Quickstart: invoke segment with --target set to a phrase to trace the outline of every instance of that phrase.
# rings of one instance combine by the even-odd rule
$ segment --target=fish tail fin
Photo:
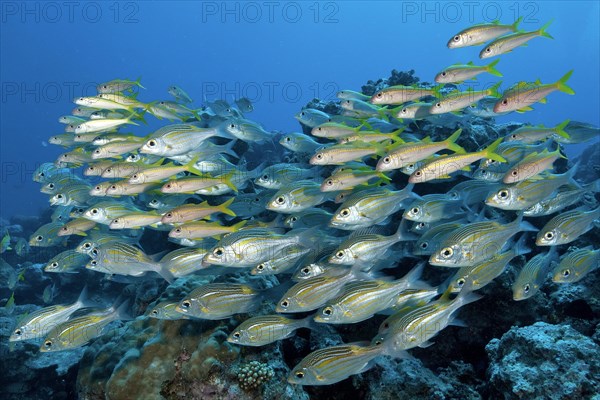
[[[416,238],[410,231],[407,225],[408,225],[408,220],[404,219],[402,219],[402,220],[397,229],[397,230],[394,235],[397,241],[405,241],[416,240]]]
[[[191,159],[185,166],[185,170],[196,175],[201,176],[203,175],[202,171],[201,171],[195,167],[195,165],[199,160],[200,157],[201,156],[197,155]]]
[[[516,32],[519,30],[518,26],[522,21],[524,17],[522,16],[521,15],[511,26],[511,27],[515,33]]]
[[[237,187],[235,186],[231,180],[231,179],[234,175],[236,171],[234,170],[221,177],[221,182],[228,186],[230,188],[235,192],[237,193],[238,191]]]
[[[568,94],[573,95],[575,94],[574,90],[566,84],[573,72],[573,70],[571,70],[568,72],[561,78],[556,82],[557,88],[560,91]]]
[[[147,89],[143,86],[142,87],[141,81],[142,77],[140,75],[137,80],[133,82],[134,84],[143,89]]]
[[[391,182],[393,180],[390,178],[382,172],[378,172],[377,175],[380,179],[387,182]]]
[[[442,97],[441,90],[445,85],[446,84],[441,84],[436,86],[431,89],[433,93],[433,96],[437,98],[441,98]]]
[[[233,225],[232,228],[236,228],[235,229],[233,232],[240,230],[242,228],[247,224],[248,220],[243,220]]]
[[[570,123],[570,120],[568,119],[566,120],[557,126],[556,125],[555,131],[557,134],[568,139],[570,139],[570,135],[563,129]]]
[[[501,60],[499,59],[496,60],[486,66],[486,71],[491,74],[499,77],[503,77],[503,76],[495,67],[498,63]]]
[[[132,320],[135,318],[130,314],[129,310],[130,302],[128,298],[127,300],[123,301],[115,310],[113,313],[113,320],[118,320],[125,321]]]
[[[550,39],[554,39],[551,35],[546,32],[546,31],[553,21],[554,20],[551,20],[542,26],[538,32],[539,35]]]
[[[407,273],[402,279],[407,282],[407,288],[418,289],[431,289],[431,287],[424,282],[419,280],[421,277],[426,264],[426,262],[420,262]]]
[[[486,157],[493,160],[505,163],[506,162],[508,162],[503,157],[496,153],[495,152],[500,144],[505,139],[503,138],[499,138],[495,141],[485,149],[483,151]]]
[[[530,253],[533,250],[527,246],[526,242],[528,235],[524,234],[522,234],[518,240],[515,243],[513,247],[514,248],[515,256],[518,256]]]
[[[98,305],[90,299],[88,293],[88,287],[89,286],[85,285],[80,294],[76,302],[77,303],[77,307],[78,309],[96,306]]]
[[[514,224],[518,226],[518,232],[536,232],[540,230],[527,221],[523,221],[523,212],[519,212],[516,220],[511,223]]]
[[[492,97],[500,98],[501,96],[500,92],[498,90],[502,82],[503,81],[500,81],[488,89],[488,95]]]
[[[456,140],[458,139],[462,132],[462,128],[460,128],[456,131],[449,137],[445,140],[446,146],[448,149],[454,151],[452,152],[461,153],[466,153],[465,149],[457,144],[456,145]]]
[[[173,274],[168,269],[167,265],[163,265],[162,263],[157,263],[158,268],[157,268],[156,272],[160,275],[170,284],[174,282],[175,278]]]
[[[232,198],[221,204],[216,208],[221,212],[230,216],[235,217],[237,216],[229,207],[233,202],[235,199],[235,197],[232,197]]]

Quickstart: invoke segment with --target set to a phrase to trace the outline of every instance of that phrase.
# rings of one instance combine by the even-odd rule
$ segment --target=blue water
[[[172,2],[19,2],[5,1],[0,4],[1,98],[0,121],[0,217],[7,218],[15,214],[34,214],[47,205],[47,196],[39,194],[39,185],[31,182],[31,173],[39,163],[55,159],[63,150],[44,143],[49,136],[63,132],[57,118],[73,109],[72,98],[92,94],[97,83],[117,78],[142,78],[147,89],[140,93],[140,100],[170,99],[165,89],[173,83],[183,87],[199,107],[204,97],[210,100],[246,96],[256,101],[252,119],[260,122],[269,130],[291,131],[300,129],[292,115],[315,96],[331,100],[338,89],[357,89],[368,80],[389,76],[390,70],[414,70],[423,81],[432,81],[435,74],[448,65],[459,62],[478,61],[479,47],[449,50],[445,44],[453,34],[472,24],[497,19],[509,24],[520,16],[524,16],[523,29],[534,30],[553,18],[549,31],[556,39],[536,38],[529,45],[502,56],[498,68],[504,75],[502,88],[520,80],[553,82],[570,69],[576,70],[569,84],[578,92],[575,97],[559,93],[551,94],[547,105],[535,105],[535,111],[524,114],[512,114],[499,119],[554,125],[568,118],[600,125],[599,44],[599,3],[594,1],[570,2],[472,2],[406,2]],[[478,82],[482,87],[496,80],[486,77]]]

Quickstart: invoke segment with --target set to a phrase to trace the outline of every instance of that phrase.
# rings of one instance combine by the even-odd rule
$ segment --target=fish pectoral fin
[[[431,346],[435,343],[434,342],[426,341],[424,342],[417,347],[423,348],[426,348]]]

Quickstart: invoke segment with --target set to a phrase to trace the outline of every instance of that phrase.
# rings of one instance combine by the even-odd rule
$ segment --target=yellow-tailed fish
[[[463,30],[456,34],[448,41],[447,46],[449,48],[459,48],[469,46],[475,46],[480,45],[506,34],[519,31],[518,26],[523,19],[523,17],[519,17],[512,25],[502,25],[498,20],[488,23],[478,24]]]
[[[459,111],[480,100],[487,97],[492,97],[499,98],[500,96],[498,89],[502,82],[498,82],[489,88],[481,91],[476,91],[471,89],[464,92],[456,91],[451,92],[432,104],[429,113],[433,115]]]
[[[282,187],[271,199],[268,203],[266,208],[276,212],[289,214],[299,212],[318,205],[330,199],[331,195],[320,190],[320,184],[316,182],[308,180],[303,180]]]
[[[507,53],[520,46],[524,46],[530,40],[536,37],[544,37],[552,39],[554,38],[546,32],[546,30],[552,22],[551,20],[538,30],[526,32],[515,32],[501,37],[486,45],[484,49],[480,52],[479,57],[483,59]]]
[[[500,61],[499,59],[485,66],[478,66],[470,62],[466,64],[455,64],[450,66],[436,75],[435,82],[440,83],[460,83],[467,80],[474,79],[478,75],[485,72],[497,76],[502,77],[501,73],[495,69],[496,64]]]
[[[224,226],[217,222],[196,221],[194,222],[187,222],[172,229],[169,233],[169,237],[176,238],[199,239],[207,237],[218,237],[224,234],[229,233],[236,232],[242,228],[248,221],[242,221],[232,226]]]
[[[322,144],[315,141],[310,137],[302,133],[289,133],[284,136],[279,142],[282,146],[294,152],[307,153],[311,153],[317,150]]]
[[[519,128],[507,135],[505,141],[517,141],[525,143],[533,143],[542,141],[546,141],[550,137],[561,140],[569,140],[570,136],[564,129],[569,125],[570,121],[568,119],[554,127],[545,127],[544,125],[530,126],[523,126]]]
[[[547,149],[540,153],[534,152],[528,155],[514,166],[504,175],[503,180],[504,183],[512,183],[519,182],[537,175],[549,169],[553,169],[553,163],[560,158],[567,158],[561,154],[561,149],[558,148],[554,151],[549,153]]]
[[[462,132],[462,129],[458,129],[444,141],[436,142],[432,142],[428,137],[417,143],[407,143],[393,148],[393,150],[379,160],[376,167],[377,171],[385,171],[402,168],[408,164],[414,163],[426,159],[439,151],[448,149],[456,153],[465,153],[465,149],[455,143]]]
[[[309,163],[312,165],[341,165],[348,161],[359,160],[367,156],[378,154],[382,154],[386,151],[386,147],[384,144],[376,143],[352,142],[350,143],[333,145],[319,150],[310,158]]]
[[[521,82],[510,89],[504,92],[502,96],[494,106],[494,112],[499,113],[504,112],[517,111],[522,112],[531,110],[531,105],[537,102],[546,103],[545,98],[551,93],[557,90],[571,95],[575,94],[574,90],[566,84],[573,72],[572,69],[556,82],[549,84],[542,84],[539,80],[533,83]]]
[[[423,183],[435,179],[448,178],[450,174],[456,171],[464,169],[470,169],[470,164],[483,158],[494,159],[500,162],[505,162],[505,159],[494,152],[503,139],[501,138],[491,144],[486,148],[480,151],[472,153],[447,155],[443,156],[424,165],[412,173],[409,178],[409,183]]]
[[[86,232],[92,229],[96,226],[96,222],[83,217],[79,217],[66,223],[59,230],[57,234],[59,236],[63,236],[76,235],[87,236]]]
[[[233,217],[237,216],[234,212],[228,208],[236,198],[232,198],[217,206],[210,206],[207,201],[205,201],[199,204],[186,204],[173,208],[162,215],[161,222],[165,224],[171,224],[188,222],[205,218],[206,217],[215,213],[222,213]]]
[[[382,105],[386,104],[393,105],[399,105],[411,101],[417,100],[427,96],[438,96],[439,92],[439,87],[429,88],[414,86],[390,86],[379,91],[374,94],[369,101],[369,103]]]
[[[177,86],[173,85],[168,88],[168,93],[172,95],[178,101],[185,103],[192,103],[193,101],[189,95],[182,89]]]
[[[150,226],[156,227],[162,224],[161,219],[163,215],[157,212],[147,211],[141,212],[135,212],[130,214],[126,214],[118,217],[112,220],[109,225],[109,229],[135,229]]]
[[[96,88],[99,93],[116,93],[123,92],[127,91],[131,89],[135,86],[145,89],[140,83],[141,77],[134,81],[123,79],[116,79],[106,82],[99,84]]]

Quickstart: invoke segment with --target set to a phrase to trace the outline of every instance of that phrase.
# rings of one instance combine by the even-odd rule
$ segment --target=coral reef
[[[568,326],[562,325],[552,325],[542,322],[537,322],[531,326],[519,328],[514,327],[500,338],[493,340],[485,347],[491,361],[488,370],[490,392],[494,397],[509,399],[515,398],[524,399],[554,399],[558,400],[590,398],[600,392],[600,348],[597,343]]]

